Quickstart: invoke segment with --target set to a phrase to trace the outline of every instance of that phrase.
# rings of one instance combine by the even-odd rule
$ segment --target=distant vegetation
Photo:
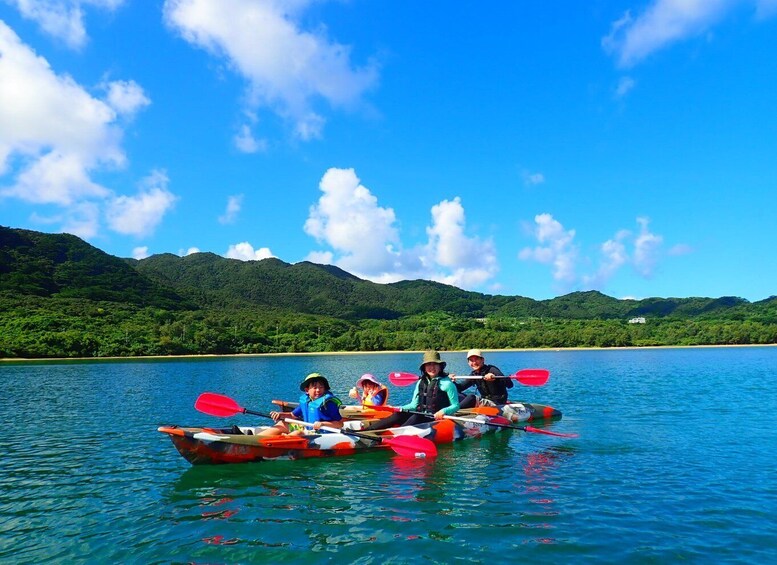
[[[242,262],[203,252],[185,257],[163,254],[138,261],[113,257],[70,235],[54,235],[0,227],[0,358],[84,357],[289,352],[357,351],[488,348],[622,347],[627,346],[753,344],[777,343],[777,296],[753,303],[740,298],[653,298],[641,300],[620,300],[595,292],[578,292],[542,302],[522,297],[485,295],[427,281],[407,281],[384,285],[364,281],[337,268],[304,262],[291,265],[276,259]]]

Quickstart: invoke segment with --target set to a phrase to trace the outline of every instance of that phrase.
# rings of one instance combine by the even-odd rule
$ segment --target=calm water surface
[[[252,416],[215,419],[194,411],[193,402],[202,391],[226,393],[248,408],[267,411],[273,398],[296,399],[300,379],[312,370],[323,372],[343,399],[357,377],[368,370],[383,379],[391,370],[416,371],[420,354],[398,354],[0,365],[0,415],[5,426],[0,477],[0,561],[9,563],[72,562],[205,563],[415,563],[483,562],[488,561],[640,563],[691,562],[760,563],[777,561],[777,425],[777,348],[749,348],[518,352],[492,353],[486,358],[508,372],[538,366],[551,370],[550,382],[542,388],[514,387],[511,398],[551,404],[565,413],[550,429],[581,434],[576,440],[513,431],[441,447],[438,459],[405,460],[388,451],[347,458],[192,468],[156,428],[159,424],[208,425],[266,423]],[[463,353],[443,354],[453,372],[467,371]],[[392,387],[393,403],[405,402],[413,389]]]

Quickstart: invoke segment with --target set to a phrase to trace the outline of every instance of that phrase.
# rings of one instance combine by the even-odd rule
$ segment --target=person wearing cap
[[[317,429],[324,425],[337,428],[342,427],[342,418],[339,408],[342,402],[332,393],[327,379],[319,373],[311,373],[300,383],[300,389],[303,393],[300,398],[298,406],[291,412],[270,412],[270,416],[277,422],[274,426],[268,428],[257,434],[259,436],[275,436],[283,434],[296,435],[303,435],[306,430],[291,430],[284,420],[290,418],[304,421],[313,424],[313,429]]]
[[[442,419],[447,415],[452,415],[460,409],[458,397],[458,392],[454,383],[444,371],[447,363],[442,361],[438,351],[427,351],[424,355],[420,369],[421,375],[415,386],[412,401],[398,408],[399,411],[388,417],[366,425],[361,429],[368,430],[384,429],[404,425],[412,425]],[[404,411],[422,412],[425,414],[409,414]]]
[[[508,402],[508,389],[514,387],[511,379],[495,377],[505,377],[500,369],[493,365],[486,364],[481,349],[472,349],[467,352],[467,360],[471,370],[470,376],[479,376],[483,379],[468,379],[464,377],[453,377],[458,391],[462,392],[475,384],[481,397],[481,403],[485,402],[502,405]]]
[[[387,387],[379,382],[372,374],[366,373],[360,377],[356,384],[349,392],[350,398],[360,398],[362,406],[380,406],[386,404],[389,392]],[[358,391],[358,388],[362,389],[361,396]]]

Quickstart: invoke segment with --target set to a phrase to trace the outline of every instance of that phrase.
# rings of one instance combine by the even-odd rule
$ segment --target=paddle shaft
[[[437,455],[437,448],[431,440],[415,436],[375,437],[366,434],[325,426],[318,428],[333,433],[342,433],[342,434],[379,442],[389,447],[398,455],[417,458]],[[300,424],[304,426],[312,426],[313,424],[301,421],[290,419],[284,419],[286,423]]]
[[[479,380],[485,380],[487,376],[469,375],[452,375],[451,377],[456,379]],[[504,379],[502,378],[518,380],[518,377],[515,375],[492,375],[492,378],[497,379]]]
[[[545,369],[522,369],[512,375],[493,375],[494,378],[504,378],[516,380],[521,384],[527,386],[543,386],[547,381],[550,373]],[[408,386],[416,383],[421,377],[412,373],[396,372],[389,373],[389,381],[396,386]],[[478,375],[452,375],[451,379],[484,379],[486,376]]]
[[[322,425],[319,429],[332,433],[338,433],[375,441],[380,441],[380,438],[365,434],[359,433],[354,431]],[[314,427],[313,423],[293,419],[289,418],[285,418],[283,422],[300,425],[307,427]]]
[[[455,416],[445,415],[442,418],[458,421],[482,424],[500,428],[520,430],[529,433],[536,433],[561,437],[578,437],[577,434],[565,434],[537,428],[529,426],[518,426],[507,424],[498,423],[490,421],[482,421],[475,419],[464,418]],[[433,418],[434,414],[425,412],[406,410],[402,410],[402,412],[430,417]]]
[[[272,419],[273,419],[271,415],[266,413],[256,411],[245,408],[243,408],[242,412],[246,414],[249,414],[267,418]]]

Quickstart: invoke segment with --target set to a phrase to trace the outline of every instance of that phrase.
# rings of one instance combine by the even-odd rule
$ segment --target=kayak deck
[[[548,405],[526,402],[512,401],[504,405],[497,405],[498,412],[487,412],[488,407],[482,406],[478,408],[463,409],[457,412],[456,416],[469,416],[479,414],[500,415],[510,419],[513,423],[560,419],[562,415],[561,411]],[[339,410],[343,418],[347,420],[370,420],[382,418],[391,415],[393,411],[381,410],[381,406],[371,407],[356,405],[342,405]],[[278,406],[282,411],[292,411],[299,403],[273,399],[272,403]]]

